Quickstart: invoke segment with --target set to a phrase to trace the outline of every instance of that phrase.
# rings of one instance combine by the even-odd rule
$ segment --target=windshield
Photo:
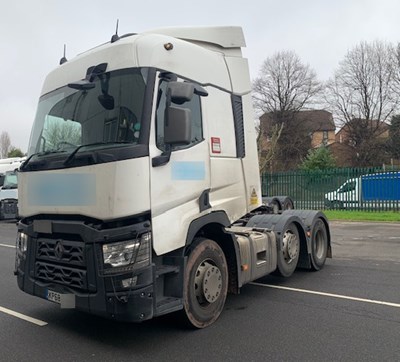
[[[94,86],[84,89],[75,89],[65,86],[41,97],[31,135],[28,156],[39,153],[40,157],[53,153],[65,154],[65,158],[80,146],[86,145],[98,148],[112,147],[118,145],[134,145],[141,142],[140,136],[142,115],[147,73],[146,69],[131,68],[103,73],[96,76],[92,82]],[[87,147],[81,148],[87,150]]]
[[[13,189],[17,188],[17,183],[18,185],[17,178],[17,174],[15,173],[6,173],[4,178],[3,189]]]

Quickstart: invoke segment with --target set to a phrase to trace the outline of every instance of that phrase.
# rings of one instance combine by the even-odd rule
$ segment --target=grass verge
[[[324,214],[328,217],[329,220],[336,220],[359,221],[363,221],[384,222],[400,222],[400,212],[391,211],[381,212],[356,211],[342,210],[323,210]]]

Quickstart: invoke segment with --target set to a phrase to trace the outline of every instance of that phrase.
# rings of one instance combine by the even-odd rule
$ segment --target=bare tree
[[[260,136],[268,140],[259,153],[265,156],[263,160],[264,169],[268,167],[272,170],[283,170],[295,167],[300,163],[310,147],[311,139],[296,117],[297,113],[315,101],[321,90],[321,86],[317,79],[316,74],[308,65],[303,64],[298,56],[292,51],[282,51],[265,60],[260,71],[260,76],[253,82],[253,101],[256,110],[260,116]],[[261,139],[259,146],[263,143]]]
[[[0,136],[0,157],[2,158],[6,158],[10,149],[11,145],[10,137],[9,136],[8,132],[4,131],[3,131]]]
[[[276,157],[277,147],[278,141],[281,135],[283,127],[283,124],[279,125],[272,126],[270,133],[270,138],[265,133],[263,134],[260,129],[258,129],[257,144],[258,148],[259,170],[261,173],[266,172],[268,168]]]
[[[395,51],[392,45],[379,41],[371,43],[362,42],[348,52],[336,71],[333,78],[328,81],[326,87],[326,100],[333,114],[340,120],[339,125],[345,129],[346,142],[354,148],[359,160],[359,166],[369,166],[375,163],[381,164],[385,149],[380,136],[387,128],[386,120],[388,121],[399,104],[399,96],[394,93],[396,64]]]
[[[395,54],[394,55],[394,78],[393,91],[399,98],[400,96],[400,43],[398,43],[396,48],[394,50]]]
[[[261,68],[259,77],[254,80],[253,87],[253,94],[254,104],[257,111],[261,111],[261,113],[273,112],[295,112],[301,110],[310,103],[321,90],[321,86],[317,79],[315,71],[310,68],[309,65],[304,65],[296,54],[292,51],[282,51],[265,60]]]
[[[77,123],[74,123],[66,121],[59,122],[56,119],[56,121],[49,123],[44,133],[46,141],[46,145],[47,149],[55,149],[62,148],[65,146],[77,146],[80,142],[81,136],[81,132],[79,127],[77,127]]]

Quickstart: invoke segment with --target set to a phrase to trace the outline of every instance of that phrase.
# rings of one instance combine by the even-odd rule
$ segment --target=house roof
[[[364,125],[368,124],[368,128],[371,130],[376,130],[376,134],[378,135],[383,133],[389,129],[389,125],[385,122],[377,120],[369,120],[357,118],[353,118],[342,127],[337,133],[337,135],[348,132],[353,128],[357,129],[357,123]]]
[[[310,110],[304,111],[299,112],[298,116],[300,121],[305,123],[309,127],[310,131],[335,131],[336,127],[331,113],[325,110]]]

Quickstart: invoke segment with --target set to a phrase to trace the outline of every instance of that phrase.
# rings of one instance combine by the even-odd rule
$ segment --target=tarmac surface
[[[19,290],[13,275],[14,265],[16,227],[14,222],[0,222],[0,332],[1,360],[10,361],[248,361],[400,361],[400,224],[339,222],[333,221],[331,225],[333,259],[328,259],[323,269],[318,272],[299,270],[287,280],[269,275],[243,287],[240,295],[229,295],[224,311],[216,323],[206,329],[194,331],[185,329],[177,323],[174,314],[139,324],[118,323],[75,311],[60,309],[58,305],[26,294]]]

